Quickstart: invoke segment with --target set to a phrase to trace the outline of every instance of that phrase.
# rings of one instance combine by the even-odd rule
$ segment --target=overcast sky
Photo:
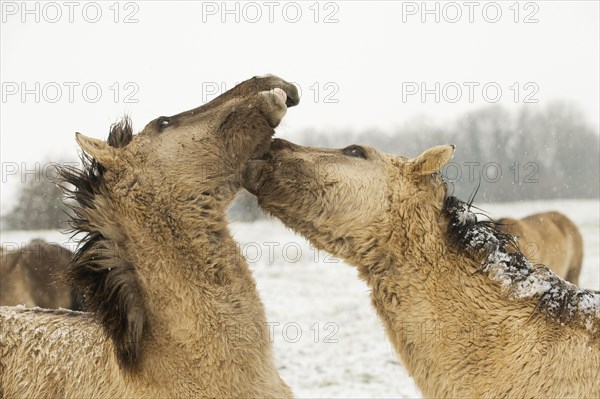
[[[275,74],[300,85],[303,97],[299,107],[289,112],[278,134],[290,138],[306,127],[333,129],[376,127],[389,130],[421,114],[441,123],[469,110],[495,102],[514,108],[518,106],[541,107],[556,99],[576,102],[596,129],[599,124],[599,1],[500,2],[428,2],[426,11],[420,2],[229,2],[225,10],[222,2],[121,2],[117,8],[113,2],[75,2],[75,4],[29,2],[25,11],[20,1],[2,3],[0,54],[2,97],[1,107],[2,213],[11,207],[21,174],[12,175],[13,166],[33,168],[36,161],[76,158],[75,131],[103,139],[111,123],[126,112],[132,116],[136,128],[141,129],[150,119],[191,109],[210,99],[218,92],[254,75]]]

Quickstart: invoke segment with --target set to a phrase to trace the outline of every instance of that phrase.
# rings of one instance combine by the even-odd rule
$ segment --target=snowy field
[[[276,220],[251,223],[233,223],[231,229],[254,273],[272,328],[276,355],[281,374],[297,397],[350,397],[373,398],[394,397],[413,398],[421,396],[411,378],[397,359],[380,323],[370,305],[369,289],[358,277],[354,269],[322,252],[317,252],[303,239],[287,229]],[[494,219],[504,216],[519,217],[540,211],[557,210],[569,216],[580,228],[585,242],[584,266],[580,277],[580,287],[600,290],[600,209],[598,201],[574,201],[540,201],[520,203],[480,204]],[[1,240],[4,246],[20,244],[39,237],[73,248],[73,244],[67,241],[68,237],[56,232],[1,232]]]

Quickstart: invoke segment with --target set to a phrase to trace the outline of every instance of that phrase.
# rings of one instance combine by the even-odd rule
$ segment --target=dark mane
[[[595,332],[600,330],[600,292],[579,288],[559,277],[545,266],[541,265],[533,266],[517,247],[513,236],[499,231],[493,221],[478,221],[476,214],[470,210],[470,206],[455,197],[449,196],[445,201],[443,212],[449,220],[447,235],[450,245],[458,250],[468,253],[476,259],[481,259],[481,271],[508,291],[509,298],[516,300],[521,299],[533,298],[540,299],[534,313],[544,312],[552,320],[563,323],[578,319],[589,331]]]
[[[62,168],[60,174],[62,181],[73,186],[70,190],[63,187],[70,199],[74,200],[75,205],[69,205],[74,212],[70,222],[74,233],[85,233],[84,237],[65,273],[66,280],[83,294],[83,301],[87,310],[94,313],[108,335],[113,340],[120,365],[127,370],[134,370],[140,361],[142,340],[148,331],[146,311],[140,287],[134,266],[124,257],[123,250],[125,243],[115,241],[115,237],[106,237],[95,228],[95,215],[99,212],[95,207],[96,198],[108,195],[104,177],[107,169],[85,153],[81,155],[82,169]],[[125,147],[133,138],[131,120],[126,116],[123,120],[111,126],[108,142],[111,146],[118,148]],[[116,226],[120,222],[115,220]]]

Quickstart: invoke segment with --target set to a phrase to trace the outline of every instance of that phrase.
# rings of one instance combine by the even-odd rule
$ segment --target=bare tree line
[[[359,132],[355,134],[326,134],[326,132],[308,131],[298,137],[306,145],[343,147],[353,143],[368,144],[394,154],[411,157],[431,146],[447,143],[455,144],[457,148],[454,160],[443,170],[447,180],[453,183],[456,195],[465,198],[481,183],[477,198],[478,202],[491,202],[567,198],[600,198],[600,143],[598,130],[585,120],[577,107],[558,101],[541,110],[525,106],[513,113],[500,106],[491,106],[467,113],[446,126],[431,125],[425,118],[415,120],[391,133],[376,130]]]
[[[464,114],[452,123],[443,126],[432,124],[425,118],[416,119],[392,132],[377,130],[327,132],[311,129],[300,132],[296,137],[299,144],[314,146],[343,147],[355,143],[371,145],[391,153],[409,157],[418,155],[424,148],[449,142],[457,146],[455,158],[444,170],[444,175],[453,186],[454,194],[462,198],[468,198],[478,185],[477,202],[497,202],[544,199],[587,198],[600,198],[600,143],[598,130],[583,118],[579,109],[571,104],[556,102],[544,108],[522,107],[514,113],[500,106],[491,106]],[[3,229],[54,229],[67,227],[68,209],[63,203],[61,190],[50,179],[38,178],[23,183],[15,208],[3,218]],[[243,191],[228,211],[232,221],[253,221],[264,216],[257,206],[256,198]]]

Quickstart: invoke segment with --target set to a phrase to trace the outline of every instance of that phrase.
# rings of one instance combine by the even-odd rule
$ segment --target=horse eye
[[[170,125],[171,121],[169,117],[160,117],[157,122],[158,127],[162,130]]]
[[[348,156],[359,158],[367,159],[366,153],[362,147],[356,145],[352,145],[348,147],[346,147],[343,151],[343,153]]]

